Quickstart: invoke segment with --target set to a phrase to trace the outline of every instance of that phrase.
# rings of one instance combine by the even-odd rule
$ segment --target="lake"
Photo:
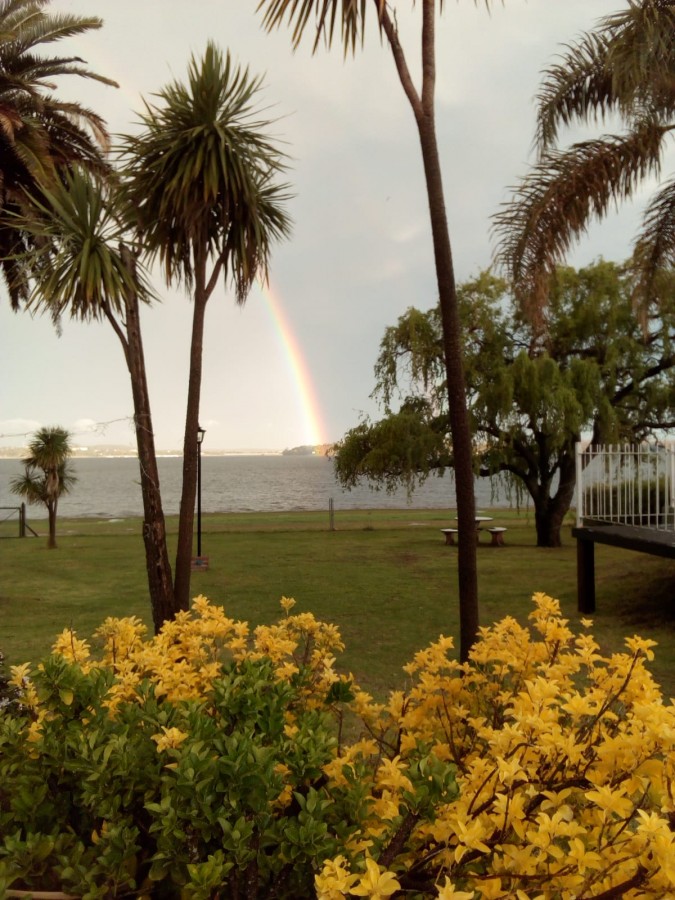
[[[332,460],[319,456],[212,456],[204,455],[202,459],[202,509],[203,513],[311,510],[327,510],[332,498],[335,509],[402,508],[451,508],[455,506],[454,477],[449,471],[444,477],[430,476],[408,499],[405,488],[389,495],[385,490],[376,491],[366,484],[348,491],[342,489],[335,480]],[[59,515],[67,517],[89,517],[122,518],[142,515],[142,501],[137,458],[76,458],[71,461],[78,480],[71,494],[62,497],[59,503]],[[173,515],[179,512],[182,461],[181,457],[159,457],[158,462],[165,515]],[[0,507],[17,506],[21,500],[10,492],[9,480],[23,470],[19,459],[0,459]],[[494,497],[489,479],[476,479],[477,506],[509,506],[503,487]],[[46,518],[46,509],[41,506],[29,507],[28,518]]]

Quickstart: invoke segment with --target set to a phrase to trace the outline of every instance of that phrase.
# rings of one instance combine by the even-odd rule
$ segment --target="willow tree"
[[[462,333],[459,315],[453,258],[447,218],[435,120],[435,94],[436,60],[435,34],[437,7],[442,10],[443,0],[418,0],[421,19],[421,85],[415,85],[399,35],[396,18],[383,0],[350,0],[259,0],[258,9],[263,11],[263,22],[268,31],[279,26],[286,20],[293,29],[293,44],[297,48],[307,30],[314,32],[314,52],[324,39],[330,47],[336,33],[340,35],[345,53],[353,52],[364,36],[368,9],[372,9],[380,34],[388,43],[399,80],[412,111],[420,143],[430,217],[438,292],[442,323],[442,336],[448,395],[448,407],[457,490],[458,530],[466,538],[459,541],[458,558],[460,628],[460,657],[465,660],[477,634],[479,622],[475,535],[475,504],[470,421],[467,408],[465,378],[462,357]]]
[[[207,304],[221,280],[233,283],[237,303],[243,304],[255,280],[266,279],[272,243],[289,233],[290,223],[284,209],[287,188],[276,179],[285,166],[285,157],[267,136],[271,122],[257,117],[255,103],[262,83],[209,43],[201,60],[191,59],[186,82],[174,81],[158,93],[156,103],[146,103],[138,132],[121,140],[125,195],[131,215],[129,224],[136,232],[144,254],[160,262],[167,282],[182,285],[190,292],[193,303],[188,390],[183,451],[183,476],[174,580],[175,601],[179,609],[188,609],[197,478],[199,412],[201,389],[204,325]]]
[[[523,303],[534,316],[546,301],[549,276],[590,222],[634,194],[651,178],[661,178],[664,154],[671,141],[675,123],[675,4],[662,0],[631,0],[623,9],[600,20],[597,27],[569,45],[545,73],[537,99],[536,143],[539,157],[514,190],[513,198],[496,217],[498,252]],[[661,180],[646,208],[634,250],[639,274],[634,293],[643,306],[658,295],[656,276],[659,270],[675,267],[675,181],[672,175]],[[601,125],[611,115],[618,122],[619,131],[561,147],[561,133],[572,123]]]
[[[592,433],[593,443],[656,440],[675,427],[675,271],[659,273],[660,290],[671,299],[641,324],[631,303],[635,276],[630,266],[600,261],[578,271],[560,266],[552,276],[544,318],[546,339],[542,339],[536,322],[523,314],[504,281],[486,272],[459,286],[460,309],[467,336],[464,356],[474,436],[477,472],[483,476],[500,476],[497,488],[520,497],[529,495],[533,506],[538,547],[560,547],[562,525],[573,499],[576,482],[576,445],[584,432]],[[403,484],[411,492],[420,480],[453,466],[447,438],[448,423],[439,307],[424,312],[411,308],[385,331],[375,369],[375,395],[384,407],[385,417],[376,422],[364,421],[348,432],[336,447],[336,477],[348,488],[365,479],[391,491]]]

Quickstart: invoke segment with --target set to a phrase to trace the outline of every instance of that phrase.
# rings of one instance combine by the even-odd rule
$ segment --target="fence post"
[[[329,531],[335,531],[334,514],[334,501],[332,497],[329,500]]]
[[[26,506],[24,501],[20,506],[19,517],[19,536],[25,539],[26,533]]]

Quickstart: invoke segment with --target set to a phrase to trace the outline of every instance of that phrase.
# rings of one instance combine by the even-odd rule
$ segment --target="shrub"
[[[675,891],[675,710],[663,701],[644,663],[652,656],[651,642],[630,637],[626,652],[604,658],[588,632],[574,637],[554,600],[537,594],[529,630],[509,618],[485,630],[465,666],[451,658],[452,640],[442,637],[407,665],[408,687],[379,704],[334,669],[334,654],[343,649],[338,631],[307,614],[291,615],[293,601],[282,599],[286,615],[278,624],[249,631],[202,598],[148,641],[138,620],[108,620],[96,635],[103,646],[98,658],[71,631],[61,634],[52,657],[31,676],[26,666],[13,668],[13,682],[21,690],[22,714],[0,717],[0,889],[59,889],[91,898],[120,895],[249,898],[484,898],[666,897]]]
[[[17,694],[17,690],[9,684],[9,679],[6,671],[4,655],[0,650],[0,709],[8,707],[16,698]]]

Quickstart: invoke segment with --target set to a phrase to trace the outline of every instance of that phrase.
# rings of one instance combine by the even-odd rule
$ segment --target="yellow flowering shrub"
[[[536,594],[528,628],[508,617],[482,632],[466,665],[454,660],[452,640],[444,636],[418,652],[406,668],[407,686],[378,703],[335,666],[343,645],[337,629],[295,609],[295,600],[282,598],[282,618],[275,624],[251,629],[202,597],[153,637],[136,618],[106,620],[89,643],[66,629],[56,640],[53,656],[32,673],[28,666],[13,667],[11,681],[21,700],[0,711],[0,890],[60,890],[92,898],[122,895],[275,898],[450,900],[569,898],[651,898],[675,896],[675,708],[665,703],[645,664],[653,657],[652,642],[630,637],[623,653],[604,656],[583,621],[581,634],[573,634],[554,599]]]
[[[377,844],[382,819],[390,817],[407,789],[405,760],[423,744],[440,760],[455,764],[459,797],[436,807],[434,817],[413,823],[405,853],[398,855],[393,868],[403,896],[472,900],[500,898],[638,898],[675,897],[675,706],[666,705],[644,662],[653,658],[653,642],[636,637],[626,640],[626,652],[604,657],[588,632],[574,636],[554,599],[537,593],[529,629],[508,617],[482,633],[466,665],[448,657],[452,643],[445,637],[418,653],[406,669],[412,684],[405,693],[392,694],[388,704],[374,704],[364,697],[356,698],[371,740],[349,748],[325,768],[338,781],[348,778],[356,759],[377,754],[381,746],[396,746],[401,755],[375,768],[370,820],[365,823],[373,841],[366,854]],[[360,896],[346,879],[352,872],[342,861],[339,873],[331,880],[330,862],[315,883],[322,898]]]

